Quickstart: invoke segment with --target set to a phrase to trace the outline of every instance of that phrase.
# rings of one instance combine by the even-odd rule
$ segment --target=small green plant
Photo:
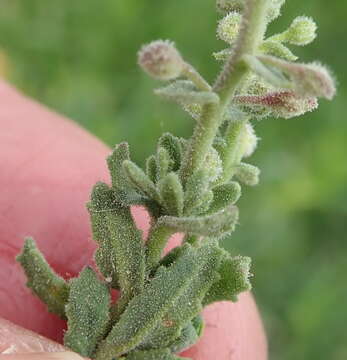
[[[217,28],[218,37],[228,44],[227,48],[214,54],[215,58],[223,63],[221,72],[212,86],[181,55],[172,42],[158,40],[142,47],[138,55],[139,65],[154,78],[170,82],[167,86],[156,90],[156,94],[178,104],[197,121],[191,139],[178,138],[166,132],[160,137],[156,153],[148,158],[145,171],[131,161],[127,143],[118,144],[107,160],[112,184],[96,183],[87,207],[90,213],[94,240],[98,246],[95,256],[98,272],[90,267],[83,269],[77,278],[66,281],[53,272],[31,238],[27,239],[18,260],[23,267],[28,279],[27,286],[48,305],[48,310],[67,320],[68,329],[64,337],[65,345],[84,356],[102,360],[161,360],[180,359],[176,354],[196,343],[203,331],[203,320],[200,315],[203,307],[217,301],[237,301],[237,295],[252,288],[249,281],[250,259],[242,256],[232,256],[219,246],[219,240],[232,232],[238,221],[238,210],[235,204],[241,196],[241,185],[252,186],[259,182],[260,169],[243,161],[256,150],[257,137],[250,121],[270,117],[292,118],[317,108],[319,97],[330,99],[335,95],[334,81],[326,68],[318,63],[304,64],[294,62],[298,59],[285,44],[302,46],[310,43],[316,36],[316,25],[310,17],[297,17],[283,33],[266,37],[267,25],[279,16],[284,0],[217,0],[217,10],[224,15]],[[133,205],[145,206],[151,216],[151,227],[147,240],[143,241],[142,234],[135,226],[130,210]],[[163,251],[171,235],[178,232],[186,234],[181,244],[163,257]],[[111,302],[110,289],[119,289],[120,297],[117,302]]]

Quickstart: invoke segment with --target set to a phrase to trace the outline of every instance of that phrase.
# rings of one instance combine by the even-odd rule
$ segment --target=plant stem
[[[211,91],[212,89],[210,85],[207,82],[198,72],[193,66],[188,63],[185,63],[185,66],[182,75],[186,76],[189,80],[191,80],[198,89],[202,91]]]
[[[175,232],[170,228],[166,226],[162,225],[153,225],[151,228],[146,245],[147,245],[147,270],[149,271],[160,261],[163,251],[170,236]]]
[[[194,130],[193,135],[183,162],[180,175],[183,183],[184,184],[191,174],[192,174],[202,166],[211,147],[221,122],[224,112],[241,81],[248,72],[248,66],[243,62],[242,57],[246,54],[255,54],[264,37],[267,25],[266,18],[269,0],[247,0],[240,32],[237,43],[233,52],[216,81],[213,89],[220,97],[220,104],[208,104],[203,107],[202,114]]]

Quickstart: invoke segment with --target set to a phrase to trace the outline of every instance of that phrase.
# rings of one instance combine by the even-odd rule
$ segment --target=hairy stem
[[[269,0],[247,0],[239,37],[235,49],[217,79],[213,89],[220,97],[220,104],[208,104],[204,106],[201,117],[196,126],[191,141],[187,150],[181,170],[181,178],[183,183],[197,170],[202,166],[211,147],[221,122],[225,109],[240,83],[248,71],[248,67],[242,60],[243,55],[255,53],[264,37],[266,29],[266,16]]]
[[[207,82],[199,73],[195,68],[188,63],[186,63],[183,71],[182,75],[186,76],[189,80],[191,80],[198,89],[202,91],[211,91],[212,89],[210,85]]]

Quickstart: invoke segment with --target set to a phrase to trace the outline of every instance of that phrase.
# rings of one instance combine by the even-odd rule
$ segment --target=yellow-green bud
[[[313,19],[305,16],[301,16],[294,19],[288,30],[283,33],[283,40],[291,44],[301,46],[306,45],[312,42],[316,37],[317,26]]]
[[[232,11],[241,11],[243,10],[245,1],[243,0],[217,0],[216,4],[218,12],[224,13]]]
[[[217,34],[220,39],[230,44],[234,43],[239,33],[242,16],[241,14],[235,11],[234,11],[232,12],[231,12],[221,20],[220,21],[217,28]]]
[[[155,78],[162,80],[170,80],[174,79],[178,77],[182,74],[185,64],[180,54],[172,42],[168,41],[157,40],[153,42],[142,47],[138,54],[138,63],[147,73]]]

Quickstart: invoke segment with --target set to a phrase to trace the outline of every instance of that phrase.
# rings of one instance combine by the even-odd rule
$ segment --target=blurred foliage
[[[318,0],[290,0],[284,9],[285,15],[272,26],[271,30],[280,31],[289,25],[294,15],[312,15],[319,25],[319,36],[313,45],[297,51],[304,62],[318,58],[332,67],[339,81],[339,94],[332,104],[322,101],[319,111],[298,119],[288,120],[267,120],[256,124],[257,133],[262,140],[256,153],[250,161],[262,168],[262,183],[257,187],[244,189],[245,194],[241,201],[241,223],[236,233],[224,243],[232,252],[250,255],[254,261],[254,290],[266,323],[273,359],[338,360],[347,359],[347,345],[345,332],[347,295],[346,277],[347,263],[346,221],[347,217],[347,123],[344,119],[347,90],[347,71],[346,24],[347,2]],[[216,40],[214,31],[217,17],[214,8],[214,0],[200,1],[88,0],[0,0],[0,76],[5,76],[26,93],[54,109],[76,120],[83,126],[110,145],[127,139],[132,147],[134,159],[141,163],[152,152],[157,138],[164,131],[171,131],[177,135],[189,136],[194,121],[174,106],[152,96],[154,82],[136,67],[136,53],[142,43],[158,38],[173,39],[186,57],[212,81],[218,68],[210,53],[223,48],[223,44]]]

